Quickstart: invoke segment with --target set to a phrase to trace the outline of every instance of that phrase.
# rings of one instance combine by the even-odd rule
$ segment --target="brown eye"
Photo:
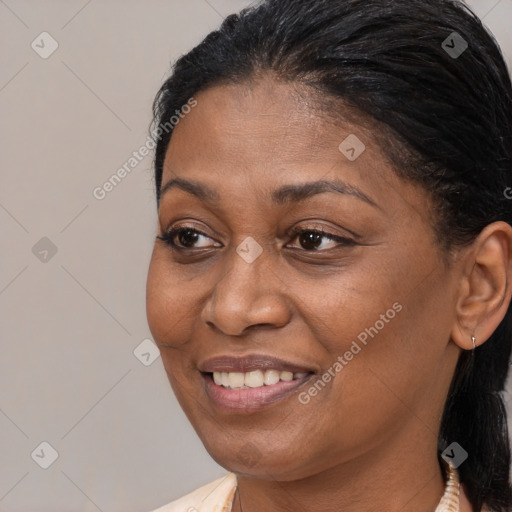
[[[186,228],[188,229],[183,229],[179,230],[175,236],[181,245],[188,248],[193,247],[201,235],[194,230]]]
[[[321,229],[297,229],[293,231],[296,235],[293,240],[297,239],[301,248],[307,251],[322,251],[337,247],[338,246],[352,246],[356,243],[351,239],[339,236],[326,232]]]
[[[201,245],[195,245],[202,240],[213,240],[202,232],[190,227],[178,227],[170,230],[161,236],[157,236],[156,238],[163,241],[172,248],[177,249],[191,249],[209,247],[214,246],[212,244],[204,243]],[[220,246],[218,243],[216,246]]]

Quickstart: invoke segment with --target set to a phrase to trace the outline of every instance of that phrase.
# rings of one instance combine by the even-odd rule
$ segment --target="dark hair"
[[[226,18],[219,30],[211,32],[202,42],[174,64],[171,75],[158,92],[153,107],[153,128],[163,125],[194,95],[214,85],[250,81],[268,72],[277,80],[308,87],[319,105],[335,102],[337,107],[329,113],[343,119],[349,110],[355,112],[369,124],[378,123],[379,129],[373,133],[398,175],[422,185],[431,195],[435,209],[434,227],[439,241],[445,250],[470,243],[490,223],[499,220],[512,224],[512,202],[507,199],[506,189],[512,185],[512,86],[505,62],[497,42],[467,5],[455,0],[267,0]],[[476,512],[484,505],[499,512],[511,510],[512,492],[509,479],[511,457],[504,403],[501,395],[508,372],[512,337],[512,309],[510,305],[505,318],[487,342],[471,351],[461,353],[446,402],[439,435],[439,451],[456,440],[470,455],[459,468],[461,481]],[[156,190],[158,204],[165,154],[173,131],[157,133],[154,165]]]

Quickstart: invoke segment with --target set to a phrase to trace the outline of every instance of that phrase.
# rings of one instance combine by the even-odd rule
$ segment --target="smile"
[[[257,388],[274,385],[280,381],[287,382],[300,379],[306,376],[308,372],[293,373],[293,372],[270,369],[265,371],[259,370],[250,371],[245,373],[239,372],[213,372],[213,379],[216,384],[225,388],[232,389],[244,389]]]
[[[202,373],[206,395],[211,402],[218,408],[229,413],[252,413],[260,411],[295,395],[299,387],[301,387],[316,374],[310,372],[302,373],[281,372],[274,370],[257,370],[245,373],[237,372],[215,372],[216,378],[213,373]],[[248,386],[246,382],[253,384]]]

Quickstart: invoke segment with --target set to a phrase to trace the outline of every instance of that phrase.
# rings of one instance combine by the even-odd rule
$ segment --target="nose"
[[[264,252],[254,261],[248,264],[234,249],[231,254],[226,257],[226,264],[220,277],[215,281],[211,292],[201,312],[201,319],[210,327],[217,329],[226,335],[237,336],[242,336],[247,329],[258,327],[280,328],[288,323],[291,315],[289,304],[283,292],[287,289],[286,283],[280,278],[276,269],[271,267],[272,256]]]

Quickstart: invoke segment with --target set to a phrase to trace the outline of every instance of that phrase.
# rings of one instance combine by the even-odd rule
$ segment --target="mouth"
[[[213,404],[226,412],[239,413],[250,413],[258,411],[283,401],[296,393],[297,389],[303,386],[314,375],[312,372],[292,374],[291,372],[280,372],[272,370],[266,370],[264,376],[260,370],[245,373],[233,372],[215,372],[216,376],[211,373],[202,373],[204,381],[206,394]],[[245,385],[246,379],[251,385]],[[214,381],[220,379],[219,384]],[[257,385],[262,381],[263,385]]]
[[[206,395],[215,406],[227,412],[248,413],[261,410],[284,400],[295,394],[296,390],[301,387],[315,375],[314,371],[302,365],[290,363],[273,357],[257,355],[238,358],[228,356],[212,359],[201,365],[201,373],[204,383]]]
[[[251,389],[260,388],[264,386],[272,386],[280,382],[288,382],[302,379],[312,372],[299,372],[295,373],[288,371],[283,371],[272,369],[267,370],[256,370],[243,373],[241,372],[215,372],[206,374],[211,377],[216,385],[229,389]]]

